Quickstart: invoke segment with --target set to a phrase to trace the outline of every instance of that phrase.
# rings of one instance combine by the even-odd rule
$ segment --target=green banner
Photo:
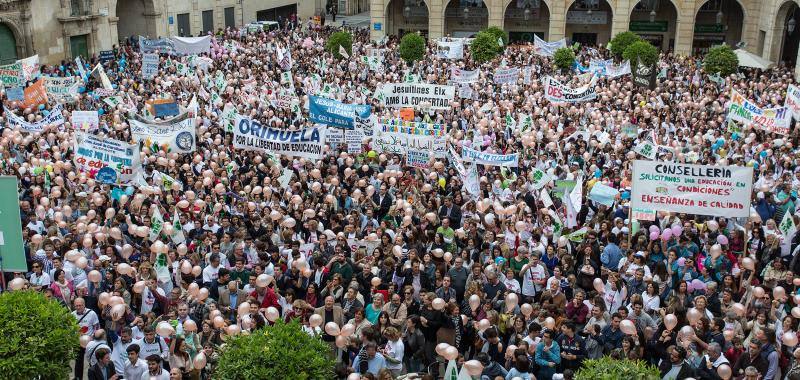
[[[656,21],[652,22],[646,21],[630,21],[629,28],[631,32],[668,32],[668,21]]]
[[[0,258],[2,258],[2,270],[5,272],[27,272],[28,269],[24,251],[22,236],[22,229],[19,205],[19,198],[17,177],[11,176],[0,176]]]

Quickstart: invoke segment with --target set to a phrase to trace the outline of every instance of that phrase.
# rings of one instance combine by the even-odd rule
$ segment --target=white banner
[[[173,43],[175,52],[180,55],[187,55],[209,53],[211,46],[211,40],[212,36],[194,37],[181,37],[175,36],[170,38]]]
[[[76,111],[71,112],[71,120],[72,128],[83,131],[93,131],[99,128],[99,116],[97,111]]]
[[[257,121],[237,115],[235,120],[234,131],[234,147],[238,149],[251,150],[298,157],[303,157],[309,159],[320,159],[324,157],[323,151],[325,143],[326,127],[317,126],[298,130],[275,129],[261,124]]]
[[[547,42],[540,38],[536,35],[534,35],[534,50],[535,54],[550,57],[552,57],[556,50],[563,47],[567,46],[566,40],[565,38],[552,42]]]
[[[753,171],[752,167],[696,165],[636,160],[633,165],[633,175],[631,201],[631,207],[638,209],[728,217],[746,217],[750,215],[750,205]]]
[[[576,89],[571,88],[549,76],[544,78],[545,95],[547,100],[554,102],[558,102],[575,103],[593,100],[597,97],[593,82],[583,87]]]
[[[76,131],[74,141],[74,162],[79,171],[87,173],[93,177],[105,167],[112,168],[117,177],[111,182],[120,183],[130,183],[135,177],[140,168],[140,157],[138,144],[128,144],[124,142],[112,139],[105,139],[86,133]]]
[[[15,114],[10,110],[4,106],[4,114],[10,127],[15,129],[17,128],[30,133],[38,133],[43,131],[45,127],[50,125],[57,126],[63,125],[65,123],[65,119],[62,113],[63,107],[60,103],[51,109],[48,115],[42,118],[42,120],[32,123],[25,121],[25,119]]]
[[[462,160],[466,162],[472,162],[476,164],[480,164],[490,166],[495,166],[518,167],[519,155],[518,153],[503,155],[482,152],[465,147],[462,147]]]
[[[142,73],[143,79],[150,80],[154,79],[158,73],[159,69],[159,55],[155,53],[145,53],[142,57]]]
[[[789,107],[782,107],[763,109],[756,104],[744,98],[737,90],[732,90],[731,100],[728,110],[728,117],[733,120],[744,123],[746,125],[751,125],[768,132],[777,134],[786,135],[790,132],[789,127],[791,116]]]
[[[16,61],[22,63],[24,77],[26,81],[30,81],[40,75],[40,71],[39,57],[37,53],[36,55],[22,59]]]
[[[447,125],[405,121],[398,119],[379,119],[377,126],[377,133],[374,137],[372,146],[378,153],[401,154],[406,154],[409,149],[431,151],[434,156],[440,158],[445,156],[446,152],[446,145]]]
[[[495,69],[493,77],[494,83],[499,84],[515,83],[519,76],[519,68],[505,68],[503,69]]]
[[[464,44],[464,40],[442,41],[441,40],[437,42],[436,58],[445,59],[463,59]]]
[[[469,71],[453,67],[451,70],[450,81],[457,83],[473,83],[478,81],[480,73],[479,69]]]
[[[62,102],[72,102],[76,100],[75,97],[80,94],[78,92],[79,84],[75,78],[76,77],[53,77],[43,76],[45,90],[49,98]]]
[[[451,109],[450,103],[455,99],[455,86],[440,85],[416,83],[393,83],[383,85],[380,90],[383,95],[381,104],[387,107],[401,108],[410,107],[420,108],[426,105],[423,103],[430,103],[430,109],[437,110],[447,110]]]
[[[789,108],[795,120],[800,120],[800,88],[792,84],[789,84],[787,91],[785,102],[784,106]]]
[[[187,153],[195,151],[196,147],[196,130],[194,124],[194,117],[189,117],[189,113],[185,113],[166,121],[149,121],[142,118],[137,115],[129,120],[132,134],[135,141],[140,142],[144,142],[145,146],[158,146],[167,145],[170,152]]]

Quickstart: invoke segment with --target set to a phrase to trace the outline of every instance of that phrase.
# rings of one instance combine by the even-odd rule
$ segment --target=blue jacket
[[[759,215],[763,221],[773,218],[776,211],[776,206],[772,203],[768,201],[766,197],[763,199],[759,199],[755,207],[756,211]]]
[[[621,249],[617,245],[613,243],[609,243],[604,249],[600,257],[602,265],[607,268],[613,271],[617,271],[619,263],[623,256]]]
[[[536,375],[536,379],[551,379],[556,372],[557,366],[561,363],[560,348],[554,339],[548,352],[544,351],[545,346],[543,341],[539,342],[536,347],[535,356],[535,362],[540,367]],[[549,366],[550,361],[557,365],[553,367]]]

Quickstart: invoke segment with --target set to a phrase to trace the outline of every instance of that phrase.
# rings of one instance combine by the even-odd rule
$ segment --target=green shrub
[[[651,66],[658,62],[659,54],[658,49],[648,42],[643,40],[640,40],[628,46],[623,53],[623,58],[630,61],[631,65],[636,65],[638,59],[639,60],[646,65]]]
[[[629,360],[615,360],[605,356],[599,359],[585,360],[575,376],[575,380],[615,380],[620,379],[653,380],[657,380],[661,378],[658,368],[648,364],[640,360],[635,361]]]
[[[502,50],[497,41],[497,36],[486,31],[481,31],[476,36],[470,45],[470,52],[473,59],[479,63],[482,63],[490,61],[496,57]]]
[[[352,55],[352,43],[353,39],[351,33],[344,31],[339,31],[332,34],[329,38],[326,44],[326,50],[331,53],[337,58],[342,58],[342,56],[339,52],[339,46],[342,46],[346,50],[348,55]]]
[[[494,36],[495,40],[502,39],[503,43],[503,46],[507,46],[509,41],[509,37],[507,33],[505,31],[498,27],[494,26],[484,29],[484,31]],[[502,46],[501,49],[502,51]]]
[[[611,52],[618,57],[622,57],[626,49],[632,44],[643,40],[635,33],[629,31],[625,31],[617,34],[609,43]],[[634,64],[633,60],[631,63]]]
[[[222,380],[255,379],[280,379],[290,377],[294,379],[334,379],[334,361],[331,355],[331,347],[320,339],[312,336],[302,330],[296,319],[289,323],[278,320],[275,325],[254,331],[248,335],[239,335],[229,338],[221,350],[218,364],[213,374],[213,378]]]
[[[426,43],[424,38],[417,33],[406,33],[401,39],[399,48],[399,52],[402,59],[409,63],[421,60],[424,57],[426,49]]]
[[[703,62],[705,71],[708,73],[718,73],[724,76],[730,75],[738,70],[738,58],[729,45],[719,45],[711,48],[709,52],[706,55]]]
[[[555,50],[553,57],[555,65],[559,68],[563,70],[567,70],[573,67],[575,60],[575,53],[571,47],[563,47]]]
[[[13,291],[0,294],[0,357],[0,377],[8,379],[63,379],[68,377],[71,371],[70,361],[74,359],[79,345],[79,331],[76,319],[68,310],[56,301],[47,299],[40,293],[33,291]]]

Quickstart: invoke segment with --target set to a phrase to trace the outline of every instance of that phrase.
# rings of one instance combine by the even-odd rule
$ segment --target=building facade
[[[157,0],[0,0],[0,64],[7,64],[19,59],[38,54],[41,63],[53,64],[79,56],[91,56],[112,48],[125,38],[140,35],[152,38],[168,36],[197,36],[229,26],[239,26],[256,21],[276,20],[294,14],[303,19],[313,16],[317,10],[315,1],[321,4],[323,0],[185,0],[178,1]]]
[[[617,33],[628,30],[633,31],[665,51],[670,50],[682,55],[702,54],[712,46],[723,43],[743,46],[749,51],[775,62],[785,62],[793,66],[797,61],[800,38],[800,0],[523,0],[371,0],[371,34],[374,39],[381,39],[385,34],[401,35],[408,32],[418,32],[432,39],[445,36],[467,37],[488,26],[497,26],[507,31],[512,41],[532,41],[534,34],[548,41],[566,38],[571,42],[590,44],[605,44]]]

